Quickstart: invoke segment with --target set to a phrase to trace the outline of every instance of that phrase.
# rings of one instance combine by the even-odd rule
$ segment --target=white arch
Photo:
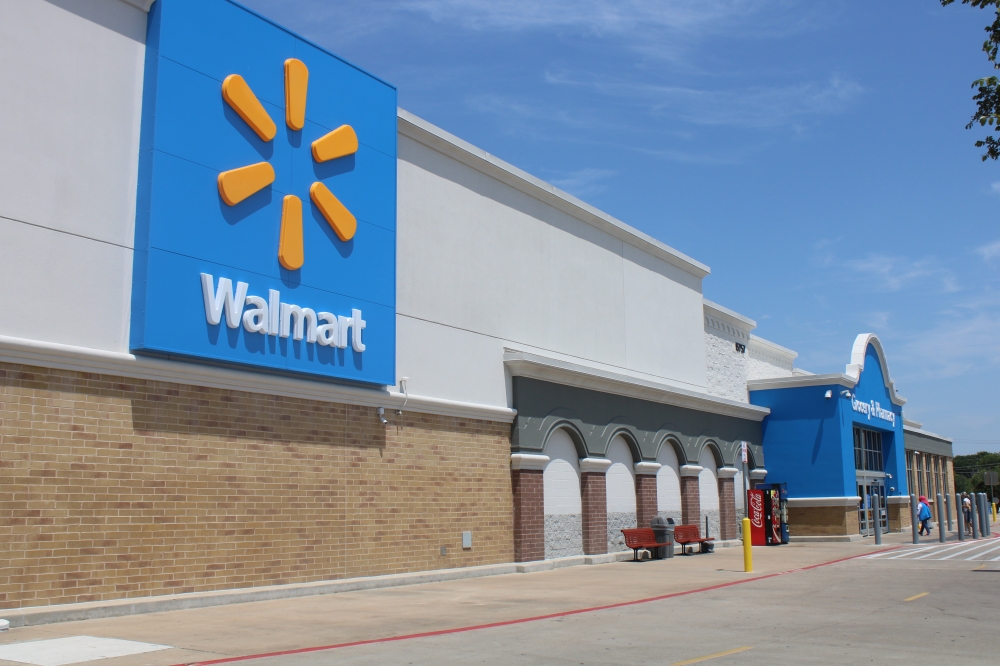
[[[679,515],[681,511],[681,502],[679,464],[674,448],[669,442],[663,442],[656,460],[661,466],[657,473],[657,507],[659,513],[675,513]]]
[[[739,470],[734,478],[734,496],[737,513],[742,515],[741,513],[745,505],[745,488],[744,475],[739,463],[737,466]]]
[[[619,435],[614,438],[609,446],[607,457],[612,463],[606,474],[607,512],[612,513],[636,512],[635,480],[632,454],[623,436]]]
[[[607,457],[612,463],[606,473],[607,531],[608,552],[615,552],[627,550],[621,529],[636,528],[636,503],[635,482],[633,457],[626,441],[622,435],[616,435],[609,445]]]
[[[717,469],[716,462],[712,451],[706,446],[702,453],[698,464],[703,468],[699,475],[700,504],[702,513],[713,510],[718,511],[719,507],[719,497],[718,492]]]
[[[580,487],[579,458],[574,444],[568,433],[563,429],[558,429],[550,435],[545,447],[545,454],[551,457],[543,472],[544,500],[544,513],[554,515],[568,515],[581,514],[582,509]]]
[[[884,383],[889,392],[890,398],[893,403],[900,406],[906,403],[906,399],[897,394],[889,370],[882,345],[877,335],[873,333],[862,333],[857,336],[852,348],[851,361],[846,367],[845,372],[856,384],[859,380],[864,368],[868,344],[872,345],[880,361]]]
[[[544,450],[550,459],[543,472],[544,510],[544,547],[546,559],[582,555],[582,512],[579,457],[572,439],[565,429],[559,429],[550,434]]]

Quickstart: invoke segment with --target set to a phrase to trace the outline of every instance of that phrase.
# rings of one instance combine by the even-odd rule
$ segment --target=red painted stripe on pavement
[[[363,640],[320,646],[306,647],[273,652],[222,658],[214,660],[178,664],[174,666],[207,666],[315,652],[445,635],[514,625],[642,604],[721,589],[789,574],[806,571],[878,553],[896,550],[901,546],[897,546],[872,552],[837,559],[803,567],[705,587],[661,595],[653,597],[523,618],[469,626],[403,635]]]

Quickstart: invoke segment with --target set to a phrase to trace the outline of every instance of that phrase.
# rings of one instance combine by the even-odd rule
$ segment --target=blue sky
[[[704,295],[758,321],[757,334],[799,352],[798,366],[814,372],[842,372],[857,333],[875,331],[882,340],[908,417],[956,440],[955,453],[1000,449],[998,399],[1000,363],[1000,163],[982,163],[973,142],[982,133],[963,129],[974,109],[970,82],[991,72],[980,49],[990,12],[924,0],[902,3],[772,0],[569,0],[490,2],[483,0],[243,0],[245,4],[397,86],[400,106],[712,266]]]

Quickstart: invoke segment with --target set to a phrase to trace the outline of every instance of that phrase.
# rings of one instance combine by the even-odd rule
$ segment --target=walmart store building
[[[793,368],[795,353],[751,334],[755,322],[702,297],[707,266],[396,107],[396,88],[228,0],[21,0],[0,6],[0,293],[0,609],[562,558],[611,558],[624,549],[619,530],[663,515],[699,525],[720,540],[734,540],[748,483],[785,480],[801,509],[791,533],[804,538],[862,538],[865,487],[855,484],[847,398],[861,374],[832,379]],[[882,439],[884,470],[860,470],[900,506],[916,479],[950,478],[950,441],[906,422],[893,392],[880,402],[897,420]],[[840,435],[819,442],[809,428],[789,432],[787,409],[808,412],[816,427],[839,418]],[[774,397],[812,392],[818,380],[838,388],[834,400]],[[882,386],[892,389],[878,338],[861,336],[876,353]],[[814,460],[794,447],[821,451]]]

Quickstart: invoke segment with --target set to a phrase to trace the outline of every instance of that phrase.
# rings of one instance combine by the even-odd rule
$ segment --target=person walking
[[[926,496],[920,495],[917,510],[920,526],[918,534],[922,536],[931,534],[931,529],[930,525],[931,513]]]
[[[965,526],[966,534],[971,535],[972,533],[972,523],[971,504],[971,500],[967,492],[962,492],[962,507]]]

